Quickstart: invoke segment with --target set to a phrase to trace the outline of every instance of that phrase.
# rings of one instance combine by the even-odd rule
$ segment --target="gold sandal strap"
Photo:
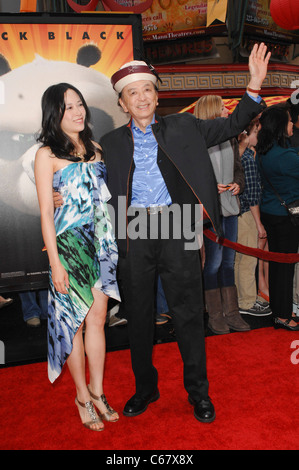
[[[116,412],[112,408],[107,401],[107,400],[104,394],[102,394],[100,398],[100,399],[106,407],[109,413],[111,414],[115,414]]]
[[[94,395],[90,389],[89,387],[88,389],[91,397],[95,400],[101,401],[106,407],[107,408],[107,412],[105,413],[103,413],[103,415],[110,414],[115,414],[117,413],[108,403],[106,398],[104,394],[103,393],[100,397],[95,395]]]
[[[100,400],[100,397],[99,397],[92,393],[89,387],[88,386],[88,390],[89,392],[91,397],[95,400]]]
[[[100,422],[100,419],[96,412],[93,404],[92,401],[89,401],[85,403],[80,402],[77,398],[77,400],[78,404],[82,407],[86,408],[92,421],[90,422],[92,423],[96,423]],[[89,423],[84,423],[87,424],[91,424]]]

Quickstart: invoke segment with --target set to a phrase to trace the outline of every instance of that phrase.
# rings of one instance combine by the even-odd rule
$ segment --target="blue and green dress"
[[[54,173],[53,182],[53,189],[60,192],[63,197],[64,202],[63,206],[55,210],[54,219],[59,257],[62,264],[68,273],[70,286],[66,295],[55,291],[50,270],[48,337],[48,372],[49,380],[53,383],[61,373],[64,364],[72,350],[73,339],[93,303],[92,286],[108,296],[120,301],[119,291],[116,279],[116,271],[118,259],[117,247],[108,211],[107,202],[111,197],[106,184],[106,168],[103,162],[88,163],[84,162],[76,162],[70,164]]]

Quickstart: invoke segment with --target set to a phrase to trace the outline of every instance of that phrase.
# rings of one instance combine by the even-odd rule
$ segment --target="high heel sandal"
[[[89,401],[85,403],[80,402],[76,396],[75,402],[78,408],[79,408],[79,406],[86,409],[91,419],[92,420],[82,423],[87,429],[94,431],[103,431],[104,429],[104,425],[102,428],[98,428],[98,429],[91,427],[95,424],[103,423],[102,422],[102,421],[96,412],[92,401]]]
[[[94,405],[95,405],[99,412],[101,419],[110,422],[115,422],[119,420],[119,416],[117,412],[111,408],[111,407],[108,403],[106,398],[104,394],[103,394],[99,397],[93,394],[88,385],[88,389]],[[102,403],[106,407],[107,411],[103,413],[100,409],[99,406],[94,402],[98,401]],[[116,418],[112,418],[113,415],[116,415]]]

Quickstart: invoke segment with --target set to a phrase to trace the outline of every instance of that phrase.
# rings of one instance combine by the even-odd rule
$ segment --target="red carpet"
[[[47,363],[43,363],[0,369],[1,404],[0,415],[0,450],[54,449],[119,450],[198,450],[264,449],[289,450],[298,449],[299,415],[298,411],[299,369],[299,333],[265,328],[245,333],[234,333],[224,336],[215,336],[206,338],[210,389],[210,394],[216,409],[216,420],[211,424],[200,424],[193,416],[193,411],[187,400],[187,395],[182,384],[182,364],[176,343],[161,344],[154,347],[154,360],[159,372],[159,386],[161,397],[156,403],[150,405],[146,413],[135,418],[126,418],[121,414],[119,423],[106,423],[104,432],[97,433],[86,430],[81,424],[74,401],[74,389],[67,369],[54,387],[47,381]],[[105,391],[111,405],[121,412],[126,401],[134,393],[129,350],[107,353]]]

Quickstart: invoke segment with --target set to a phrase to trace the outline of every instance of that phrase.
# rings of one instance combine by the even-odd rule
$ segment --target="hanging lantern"
[[[21,13],[26,12],[36,12],[37,2],[37,0],[21,0],[20,7],[20,11]]]
[[[116,0],[102,0],[103,6],[105,10],[109,10],[119,12],[132,12],[136,14],[140,14],[144,12],[152,6],[153,0],[131,0],[124,2],[120,2]]]
[[[97,5],[99,0],[91,0],[85,5],[80,5],[74,1],[72,0],[67,0],[68,5],[76,12],[78,13],[86,11],[95,11]]]
[[[270,12],[273,19],[276,24],[282,28],[286,30],[295,30],[299,29],[299,0],[271,0],[270,8]]]

